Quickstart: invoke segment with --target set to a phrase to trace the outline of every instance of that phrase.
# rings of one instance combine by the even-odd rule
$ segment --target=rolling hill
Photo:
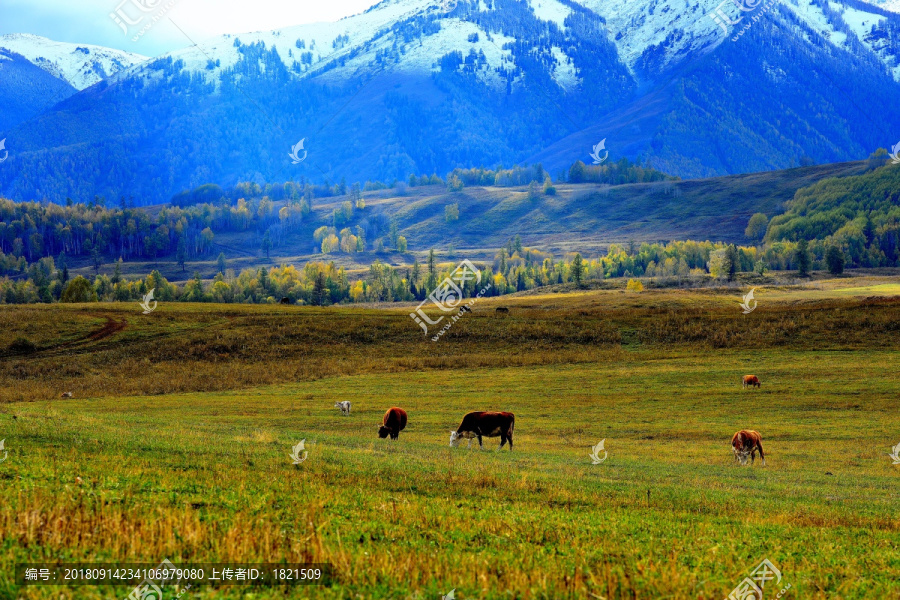
[[[220,252],[226,255],[229,268],[237,269],[324,260],[355,270],[367,269],[374,260],[406,266],[416,257],[422,262],[428,250],[434,248],[445,258],[451,246],[467,257],[492,261],[498,248],[519,235],[523,244],[561,256],[570,250],[592,255],[604,252],[610,243],[649,242],[691,239],[748,244],[744,231],[750,216],[759,211],[771,217],[782,213],[797,191],[827,179],[850,177],[870,170],[869,162],[860,161],[705,179],[611,186],[592,184],[559,184],[555,196],[542,195],[529,201],[527,187],[467,187],[456,193],[439,184],[405,189],[400,195],[395,188],[363,193],[367,206],[338,228],[362,228],[366,233],[366,251],[349,254],[339,252],[323,255],[313,235],[316,229],[332,223],[332,215],[350,196],[314,199],[311,212],[297,227],[252,226],[242,231],[216,230],[212,244],[206,254],[189,259],[186,273],[176,265],[174,250],[162,252],[154,261],[134,256],[123,265],[127,275],[144,275],[155,268],[174,281],[180,281],[198,271],[204,277],[212,277],[217,271],[215,259]],[[408,242],[409,253],[375,252],[377,238],[385,236],[392,221]],[[88,274],[89,255],[68,255],[70,269]],[[450,222],[445,219],[445,207],[452,204],[459,206],[459,220]],[[168,204],[143,208],[153,223]],[[270,231],[272,244],[268,259],[261,246],[265,231]],[[116,257],[107,252],[101,272],[109,272]],[[285,201],[274,201],[274,213],[285,207]],[[262,197],[248,196],[250,207]]]

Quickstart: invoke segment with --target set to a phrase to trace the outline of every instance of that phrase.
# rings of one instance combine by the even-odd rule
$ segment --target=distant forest
[[[195,257],[213,258],[215,233],[256,229],[262,236],[264,252],[286,231],[311,218],[316,187],[289,182],[279,185],[240,184],[229,191],[208,185],[175,197],[180,206],[162,207],[154,217],[142,208],[106,208],[101,201],[68,205],[21,203],[0,199],[0,303],[108,300],[135,300],[154,287],[159,300],[272,303],[285,298],[295,304],[423,300],[452,266],[452,256],[443,256],[440,264],[433,249],[424,265],[415,260],[408,268],[392,267],[376,259],[366,274],[351,276],[330,262],[311,262],[300,268],[287,264],[273,269],[246,269],[237,274],[228,268],[224,254],[217,255],[218,273],[212,282],[195,277],[179,288],[156,273],[131,281],[121,275],[121,261],[172,255],[180,265]],[[846,267],[900,267],[900,167],[885,163],[882,153],[874,157],[872,170],[863,175],[829,179],[798,191],[784,213],[771,218],[759,213],[750,218],[745,233],[750,243],[744,247],[698,240],[610,247],[606,255],[587,259],[576,253],[560,257],[524,246],[517,237],[500,249],[492,263],[479,265],[484,277],[492,282],[491,296],[556,284],[608,278],[733,279],[740,271],[797,270],[802,275],[814,268],[839,273]],[[330,192],[348,197],[315,229],[314,241],[325,252],[357,252],[373,246],[378,250],[408,251],[405,238],[388,216],[367,214],[360,184],[341,184]],[[551,183],[539,166],[526,169],[475,169],[454,171],[445,183],[435,176],[410,177],[409,184],[456,186],[489,181],[519,185],[530,178],[530,193],[553,194]],[[68,275],[68,260],[73,256],[90,256],[97,272],[93,281]],[[633,165],[615,163],[604,174],[632,173],[634,177],[656,177],[655,173]],[[113,275],[99,274],[99,268],[109,255],[119,257]],[[365,215],[352,230],[346,224],[360,210]],[[452,204],[444,216],[453,219]],[[275,198],[284,204],[276,211]]]
[[[90,256],[96,263],[108,263],[120,258],[124,260],[155,259],[177,253],[183,261],[209,257],[216,234],[255,230],[261,238],[264,251],[278,247],[285,234],[311,223],[328,228],[309,241],[325,252],[398,249],[398,236],[384,214],[359,215],[354,230],[345,227],[356,211],[365,209],[364,192],[391,188],[403,196],[405,188],[432,185],[445,186],[455,192],[467,185],[490,185],[503,187],[533,185],[532,193],[554,194],[555,189],[540,164],[528,167],[456,169],[445,180],[436,175],[410,175],[407,182],[359,182],[349,185],[343,180],[334,186],[318,185],[305,181],[261,185],[246,181],[226,190],[212,183],[179,193],[153,218],[146,209],[133,207],[133,199],[119,198],[118,208],[108,207],[106,199],[98,196],[83,204],[69,201],[63,206],[51,203],[17,202],[0,198],[0,253],[30,262],[49,256]],[[571,169],[580,174],[577,181],[602,181],[612,183],[633,183],[666,179],[667,175],[623,159],[609,166],[585,167],[580,161]],[[317,198],[347,197],[341,206],[322,218],[310,213]],[[286,205],[276,211],[275,202]]]

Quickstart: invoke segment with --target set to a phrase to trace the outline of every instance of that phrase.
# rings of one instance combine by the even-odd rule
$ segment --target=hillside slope
[[[56,101],[66,98],[78,91],[71,85],[37,66],[20,55],[0,49],[0,132],[6,131],[46,110]],[[15,152],[14,140],[10,140],[10,150]]]
[[[377,236],[386,236],[388,222],[396,222],[399,234],[407,238],[409,251],[424,261],[423,254],[432,247],[445,253],[451,246],[469,256],[492,261],[497,249],[518,235],[525,245],[553,252],[557,257],[571,250],[589,254],[604,251],[610,243],[647,242],[689,239],[747,243],[744,231],[750,216],[759,211],[770,217],[781,213],[797,191],[824,179],[857,175],[869,169],[867,162],[852,162],[706,179],[613,186],[590,184],[560,184],[555,195],[529,200],[527,188],[468,187],[459,192],[450,192],[443,186],[412,187],[399,197],[394,189],[365,193],[366,209],[355,211],[352,219],[339,227],[361,228],[367,232],[367,252],[349,254],[337,253],[323,255],[313,236],[315,229],[331,223],[331,214],[349,198],[344,196],[313,200],[312,214],[294,229],[284,228],[274,235],[269,259],[261,248],[262,229],[216,233],[210,260],[223,251],[233,268],[276,265],[283,261],[332,260],[349,267],[366,268],[375,259],[398,264],[409,264],[411,255],[373,252]],[[459,220],[447,222],[444,208],[453,203],[459,206]],[[183,278],[171,263],[162,270],[176,279]],[[138,272],[147,267],[133,264],[130,268]],[[214,262],[208,264],[209,274],[214,273]],[[148,207],[153,215],[161,207]],[[276,201],[275,211],[285,204]],[[171,254],[161,260],[173,261]]]
[[[675,239],[697,239],[747,243],[744,233],[749,217],[758,211],[771,216],[782,212],[797,190],[828,177],[841,177],[860,173],[867,168],[863,161],[705,179],[610,186],[587,184],[559,184],[556,195],[529,200],[526,188],[472,187],[453,194],[433,185],[420,191],[414,187],[410,197],[399,197],[383,192],[384,198],[367,200],[367,209],[394,218],[413,251],[453,244],[457,248],[497,248],[518,234],[527,245],[558,251],[599,249],[612,242],[668,241]],[[459,205],[459,220],[448,224],[444,217],[444,207],[454,203]],[[339,200],[315,207],[317,211],[328,212],[338,205]]]

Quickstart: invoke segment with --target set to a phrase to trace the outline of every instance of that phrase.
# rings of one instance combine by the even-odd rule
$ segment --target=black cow
[[[483,447],[482,437],[501,437],[500,450],[508,440],[511,452],[513,448],[513,433],[515,418],[513,413],[505,412],[483,412],[479,411],[469,413],[465,415],[462,422],[455,432],[451,429],[450,446],[455,447],[459,445],[459,441],[464,438],[468,439],[468,447],[470,448],[472,439],[477,437],[480,447]]]

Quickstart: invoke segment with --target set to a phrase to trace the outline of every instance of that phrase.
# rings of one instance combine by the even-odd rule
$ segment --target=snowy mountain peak
[[[54,76],[68,83],[80,91],[118,72],[148,60],[149,57],[104,47],[86,44],[74,44],[54,41],[40,36],[29,34],[0,34],[0,50],[6,50],[20,55],[35,65]]]

